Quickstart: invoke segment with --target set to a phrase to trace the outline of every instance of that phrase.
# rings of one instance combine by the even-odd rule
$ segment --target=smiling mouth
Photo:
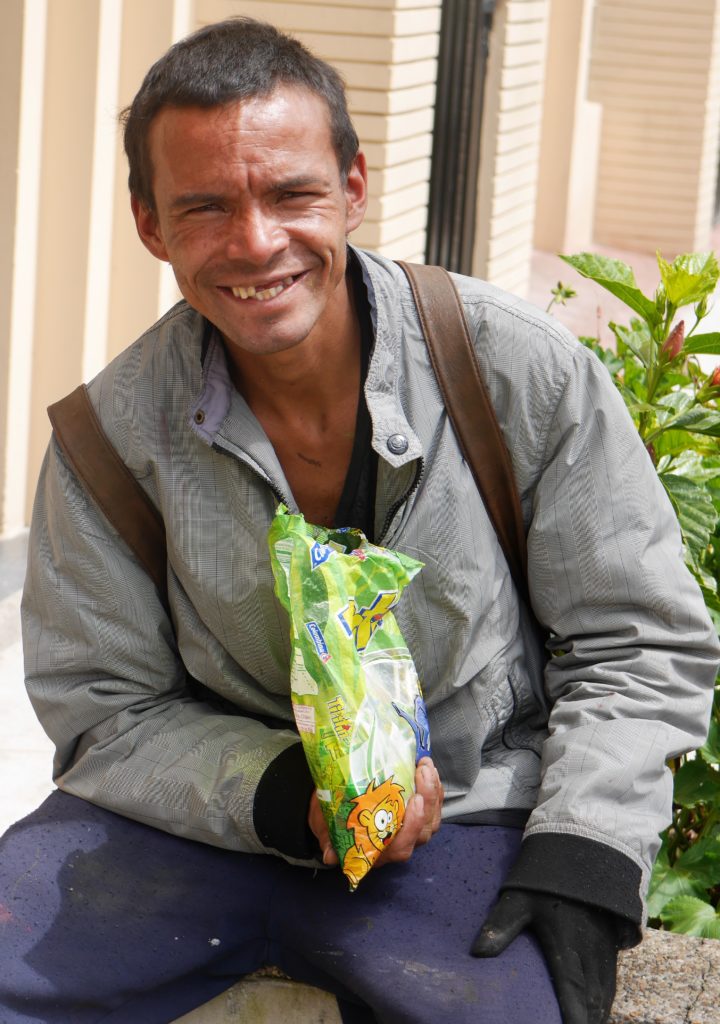
[[[274,298],[280,294],[296,281],[302,274],[288,276],[282,279],[263,285],[259,287],[254,285],[244,286],[233,286],[229,288],[235,298],[238,298],[244,301],[253,300],[262,302]]]

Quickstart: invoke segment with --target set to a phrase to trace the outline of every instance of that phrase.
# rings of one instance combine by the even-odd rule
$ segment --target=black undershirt
[[[361,340],[361,356],[360,381],[354,442],[351,458],[342,492],[334,518],[334,526],[360,529],[371,542],[374,537],[374,515],[377,469],[377,454],[372,447],[372,426],[364,391],[374,338],[367,293],[359,260],[350,250],[348,256],[348,279],[353,291],[354,308],[359,321]]]

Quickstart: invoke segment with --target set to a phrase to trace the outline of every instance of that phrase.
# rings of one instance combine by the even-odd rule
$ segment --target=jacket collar
[[[390,261],[351,246],[359,261],[363,275],[375,338],[365,388],[366,399],[373,426],[373,447],[380,457],[396,468],[422,457],[422,446],[404,411],[402,390],[405,385],[403,366],[402,340],[408,326],[408,314],[414,315],[414,303],[401,271]],[[229,429],[235,445],[243,437],[242,447],[247,451],[248,445],[260,451],[269,444],[255,418],[242,397],[236,392],[229,375],[224,345],[218,331],[204,320],[206,330],[201,391],[189,411],[189,426],[204,443],[213,446],[230,414],[241,421]]]

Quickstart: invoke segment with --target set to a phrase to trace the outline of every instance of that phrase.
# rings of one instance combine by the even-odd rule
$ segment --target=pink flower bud
[[[684,335],[685,327],[684,320],[680,320],[675,326],[662,346],[662,351],[666,356],[668,361],[672,361],[681,353],[684,342]]]
[[[710,387],[720,387],[720,365],[717,365],[709,379],[708,383]]]

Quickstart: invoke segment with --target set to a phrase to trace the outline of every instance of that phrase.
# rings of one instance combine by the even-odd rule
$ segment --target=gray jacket
[[[672,782],[665,759],[703,743],[718,660],[718,643],[698,589],[684,567],[676,518],[606,369],[555,321],[481,281],[456,277],[487,385],[512,457],[528,533],[530,594],[535,614],[551,636],[546,651],[512,584],[498,541],[453,435],[431,370],[409,289],[399,268],[379,257],[361,252],[376,338],[365,389],[378,459],[375,541],[417,557],[426,566],[404,594],[396,615],[421,679],[429,713],[434,757],[446,789],[445,819],[466,822],[493,821],[498,810],[531,810],[525,837],[548,835],[594,841],[629,863],[641,894],[670,811]],[[162,513],[167,529],[172,624],[146,575],[78,485],[51,442],[38,488],[23,614],[28,689],[38,716],[57,747],[54,776],[64,790],[171,832],[243,851],[264,851],[252,824],[256,784],[274,758],[297,739],[290,710],[288,621],[273,593],[266,534],[279,500],[296,507],[273,448],[229,377],[220,336],[191,307],[181,302],[91,382],[91,398],[114,445]],[[236,707],[236,714],[188,693],[187,673]]]

